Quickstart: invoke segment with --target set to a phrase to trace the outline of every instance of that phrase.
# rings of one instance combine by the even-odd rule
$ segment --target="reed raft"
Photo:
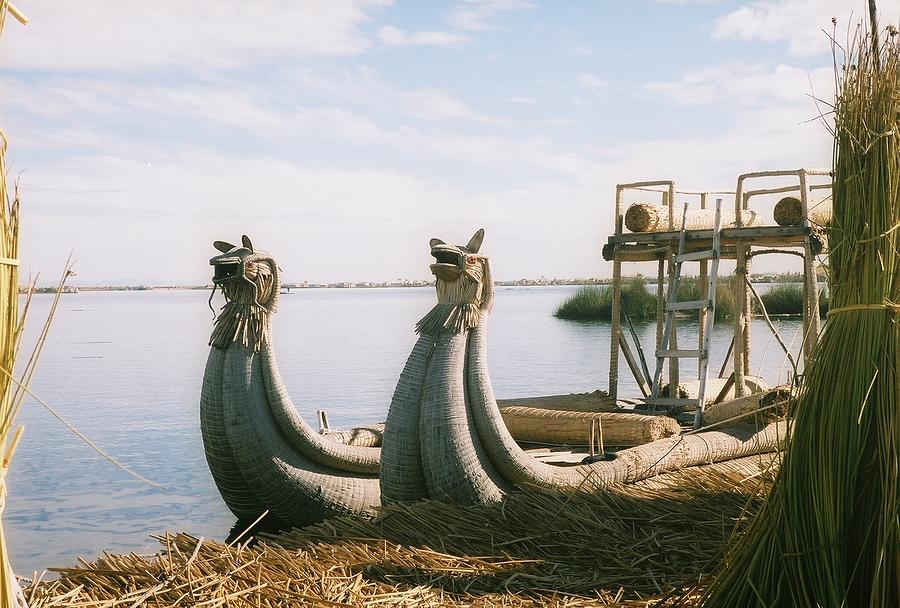
[[[573,445],[587,445],[590,441],[591,432],[595,429],[602,431],[603,440],[607,445],[624,446],[636,446],[678,435],[681,431],[680,426],[673,418],[633,413],[611,412],[573,412],[543,409],[519,406],[512,406],[499,410],[504,422],[511,435],[518,441]]]
[[[669,222],[669,206],[655,203],[638,202],[630,205],[625,213],[624,222],[627,229],[637,233],[670,231]],[[689,209],[685,218],[685,229],[692,230],[713,229],[715,225],[715,211],[711,209]],[[752,210],[743,210],[740,217],[742,226],[749,227],[759,225],[761,221],[760,215]],[[736,226],[735,216],[734,212],[727,209],[722,209],[721,226],[725,228],[732,228]],[[671,230],[681,230],[681,216],[679,212],[674,219],[675,225]]]
[[[335,518],[313,527],[262,536],[258,542],[230,546],[184,534],[167,534],[158,538],[162,552],[152,557],[107,554],[92,562],[81,561],[77,567],[54,569],[59,579],[34,583],[26,589],[31,608],[74,606],[85,608],[142,606],[185,606],[276,607],[300,605],[374,607],[394,606],[537,607],[621,606],[635,608],[695,582],[745,516],[744,506],[754,513],[778,460],[767,454],[660,476],[648,481],[596,494],[530,492],[513,495],[502,504],[463,506],[428,501],[382,507],[374,519]]]

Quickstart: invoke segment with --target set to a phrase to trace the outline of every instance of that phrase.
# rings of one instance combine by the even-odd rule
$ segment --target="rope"
[[[11,258],[1,257],[0,258],[0,264],[11,266],[19,266],[20,264],[19,260]]]
[[[886,310],[900,315],[900,304],[896,304],[891,302],[886,302],[882,304],[860,304],[843,306],[829,310],[825,317],[829,317],[833,314],[841,312],[845,312],[863,310]]]

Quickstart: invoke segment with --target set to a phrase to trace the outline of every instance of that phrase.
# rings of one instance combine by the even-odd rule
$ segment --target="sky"
[[[32,21],[25,28],[9,17],[0,44],[0,122],[9,137],[8,178],[20,180],[23,272],[40,273],[45,284],[57,276],[71,251],[77,263],[73,284],[207,284],[213,239],[238,242],[242,233],[276,258],[287,282],[379,281],[428,278],[428,238],[464,244],[479,226],[487,229],[483,252],[490,256],[496,279],[610,276],[612,264],[602,261],[601,248],[612,231],[615,183],[669,178],[685,189],[733,189],[739,174],[757,170],[831,166],[831,136],[817,117],[833,95],[832,16],[840,43],[865,13],[863,0],[611,0],[548,2],[521,0],[398,1],[384,0],[210,0],[137,2],[18,0]],[[898,23],[900,0],[878,0],[883,23]]]

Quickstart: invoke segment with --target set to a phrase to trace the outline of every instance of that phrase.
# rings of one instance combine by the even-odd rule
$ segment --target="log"
[[[625,214],[624,222],[627,229],[637,233],[654,232],[666,232],[670,230],[668,222],[669,207],[661,204],[639,202],[630,205]],[[685,229],[692,230],[713,229],[715,222],[715,209],[689,209],[685,219]],[[747,227],[755,226],[761,223],[760,215],[756,211],[750,210],[742,210],[741,215],[742,226]],[[727,209],[722,209],[721,216],[721,228],[732,228],[736,227],[734,211]],[[673,230],[681,230],[681,212],[675,214]]]
[[[774,421],[782,419],[786,416],[789,402],[791,398],[791,389],[789,385],[782,385],[765,391],[711,405],[704,412],[703,425],[707,426],[726,421],[730,421],[720,426],[725,427],[743,425],[750,423],[768,424]]]
[[[610,412],[580,412],[555,410],[518,406],[511,406],[500,409],[503,420],[512,436],[518,441],[570,445],[588,445],[590,438],[592,419],[599,422],[605,444],[620,446],[635,446],[677,435],[681,432],[679,424],[673,419],[666,416]]]
[[[773,214],[775,222],[781,226],[797,226],[802,224],[803,217],[802,210],[802,203],[797,197],[789,196],[783,198],[776,203]],[[830,225],[832,218],[832,199],[828,198],[808,201],[808,213],[810,224],[819,227]]]

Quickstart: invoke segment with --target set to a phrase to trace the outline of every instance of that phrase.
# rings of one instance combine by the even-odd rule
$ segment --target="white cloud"
[[[585,57],[594,55],[596,51],[593,47],[586,45],[582,45],[569,48],[567,52],[572,55],[577,56]]]
[[[508,119],[487,115],[476,110],[442,90],[426,90],[422,89],[405,94],[408,104],[409,112],[416,117],[429,120],[442,119],[449,119],[474,122],[494,126],[511,126],[513,122]]]
[[[781,64],[773,67],[762,65],[718,65],[688,72],[679,81],[658,81],[647,83],[643,89],[649,93],[665,97],[671,102],[680,105],[704,105],[714,103],[727,103],[733,106],[761,105],[785,102],[799,102],[805,106],[812,107],[811,94],[824,100],[833,97],[833,78],[831,68],[819,68],[810,71]]]
[[[261,59],[282,56],[342,56],[358,54],[370,46],[370,42],[360,27],[371,19],[376,10],[388,4],[389,0],[299,0],[295,2],[224,0],[158,0],[154,2],[110,2],[103,0],[81,0],[77,2],[35,2],[26,7],[31,21],[27,27],[7,27],[1,43],[5,67],[22,69],[73,70],[125,70],[176,66],[185,68],[224,67],[250,64]]]
[[[489,21],[499,13],[524,10],[532,8],[533,4],[524,0],[465,0],[451,10],[448,20],[455,27],[466,30],[479,31],[493,29]]]
[[[557,127],[574,126],[578,124],[578,121],[573,119],[557,117],[558,118],[551,118],[539,120],[535,124],[542,127]]]
[[[608,82],[592,74],[586,73],[578,74],[578,82],[580,86],[589,91],[596,93],[604,89],[608,86]]]
[[[830,52],[830,44],[828,36],[833,30],[832,17],[837,17],[837,39],[842,42],[845,33],[859,21],[867,18],[866,3],[861,0],[764,0],[747,4],[729,13],[717,21],[713,30],[713,36],[718,39],[762,40],[768,42],[787,41],[789,50],[793,55],[806,56]],[[879,7],[882,23],[892,22],[896,24],[900,13],[900,0],[880,0]]]
[[[388,46],[423,46],[428,45],[446,48],[453,48],[464,44],[467,40],[466,36],[440,31],[428,31],[410,32],[391,26],[384,26],[378,29],[378,35],[381,42]]]
[[[654,0],[655,3],[662,4],[682,5],[701,4],[712,4],[719,3],[723,0]]]

